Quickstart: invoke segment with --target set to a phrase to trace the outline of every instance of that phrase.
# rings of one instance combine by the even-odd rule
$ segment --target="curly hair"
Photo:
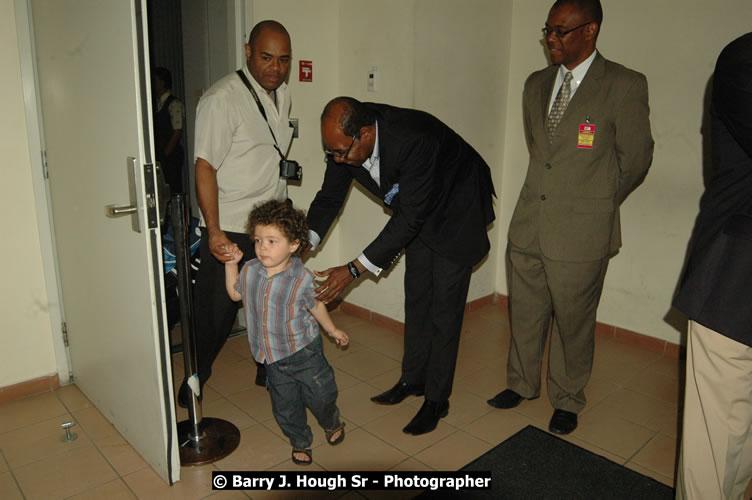
[[[279,229],[290,242],[299,242],[299,246],[293,255],[300,257],[304,249],[308,246],[309,240],[309,228],[306,219],[305,211],[294,209],[291,201],[270,200],[255,205],[249,216],[247,224],[247,232],[253,240],[255,228],[258,225],[273,226]]]

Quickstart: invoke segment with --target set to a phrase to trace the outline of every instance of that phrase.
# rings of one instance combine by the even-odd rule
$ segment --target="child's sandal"
[[[312,451],[310,448],[302,449],[297,448],[293,448],[291,457],[293,462],[298,465],[310,465],[312,462]],[[295,453],[302,453],[306,455],[308,459],[306,460],[301,460],[295,457]]]
[[[345,423],[341,422],[339,426],[334,429],[330,430],[325,430],[326,439],[329,445],[334,446],[340,444],[344,440],[345,434],[345,429],[344,431]],[[338,431],[342,431],[337,438],[333,440],[330,439],[334,434],[338,432]]]

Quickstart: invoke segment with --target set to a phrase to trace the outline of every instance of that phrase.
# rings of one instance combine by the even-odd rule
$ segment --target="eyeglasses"
[[[547,26],[543,27],[541,31],[542,31],[544,38],[548,38],[551,34],[555,34],[557,38],[561,39],[567,35],[592,23],[593,22],[587,22],[574,28],[564,31],[559,28],[550,28]]]
[[[358,135],[352,137],[353,138],[350,145],[343,154],[341,150],[339,151],[334,151],[327,149],[324,150],[324,153],[329,156],[341,158],[346,159],[350,152],[355,140],[360,138]]]

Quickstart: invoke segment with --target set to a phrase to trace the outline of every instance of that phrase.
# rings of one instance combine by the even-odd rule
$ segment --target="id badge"
[[[594,124],[586,123],[579,125],[579,129],[577,145],[578,149],[592,149],[593,145],[596,127]]]

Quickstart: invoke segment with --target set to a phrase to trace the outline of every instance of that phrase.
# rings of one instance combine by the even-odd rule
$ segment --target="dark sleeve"
[[[736,141],[751,158],[752,156],[752,36],[748,35],[727,47],[719,58],[714,77],[714,99],[717,112]]]
[[[307,218],[310,229],[316,233],[323,241],[334,220],[339,214],[353,179],[351,174],[346,166],[337,164],[329,157],[327,164],[323,184],[312,202],[308,211]]]
[[[402,250],[420,231],[425,221],[427,213],[433,208],[436,195],[434,188],[438,173],[439,151],[439,138],[423,135],[403,145],[403,152],[399,156],[399,205],[394,214],[376,238],[364,251],[365,256],[374,264],[382,268],[388,268]]]

